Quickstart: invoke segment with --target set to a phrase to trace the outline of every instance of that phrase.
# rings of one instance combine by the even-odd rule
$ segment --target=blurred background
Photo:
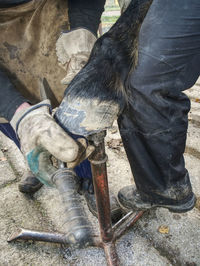
[[[107,0],[106,3],[105,10],[102,16],[102,26],[100,30],[101,32],[102,30],[101,34],[104,33],[109,30],[109,28],[113,25],[120,15],[120,9],[117,0]]]

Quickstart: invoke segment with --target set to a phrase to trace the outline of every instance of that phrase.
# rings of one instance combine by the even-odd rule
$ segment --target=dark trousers
[[[200,74],[200,0],[154,0],[152,5],[145,19],[141,29],[139,41],[139,62],[137,67],[130,77],[127,88],[129,96],[129,104],[118,120],[120,131],[131,167],[137,188],[143,196],[152,201],[162,201],[170,203],[174,201],[184,201],[191,192],[191,186],[188,173],[185,167],[183,155],[185,148],[186,136],[188,124],[188,113],[190,109],[190,101],[183,91],[194,85]]]
[[[12,140],[13,140],[20,150],[20,144],[18,139],[15,133],[15,132],[9,123],[0,123],[0,131],[3,133]]]

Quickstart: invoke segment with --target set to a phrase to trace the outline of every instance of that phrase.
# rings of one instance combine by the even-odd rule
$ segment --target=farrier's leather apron
[[[8,74],[12,81],[23,96],[33,103],[40,101],[39,85],[39,80],[44,77],[47,79],[59,103],[63,97],[65,86],[60,84],[60,80],[64,78],[66,74],[65,72],[58,64],[55,48],[55,44],[62,30],[69,28],[67,2],[66,0],[33,0],[29,2],[15,7],[0,9],[0,67],[8,70]]]

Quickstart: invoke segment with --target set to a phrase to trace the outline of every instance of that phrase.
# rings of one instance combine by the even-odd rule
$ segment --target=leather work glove
[[[56,51],[58,59],[62,68],[66,70],[67,74],[63,79],[61,82],[63,84],[68,85],[70,82],[75,76],[83,67],[87,62],[96,39],[95,35],[86,29],[80,28],[68,32],[66,33],[62,33],[58,40],[57,39],[56,47]]]
[[[55,121],[48,111],[51,109],[50,100],[45,100],[37,104],[22,110],[15,113],[10,123],[16,132],[20,140],[21,149],[27,160],[31,171],[45,184],[51,185],[50,177],[56,169],[53,167],[50,159],[51,155],[64,162],[67,162],[68,167],[74,167],[89,156],[93,152],[94,148],[93,146],[87,146],[85,139],[78,139],[77,142],[72,139]]]

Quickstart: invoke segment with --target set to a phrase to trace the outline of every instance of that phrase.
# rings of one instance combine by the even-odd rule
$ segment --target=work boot
[[[190,210],[195,206],[196,198],[193,192],[190,193],[184,200],[178,201],[168,199],[164,200],[163,199],[157,202],[153,202],[152,200],[148,200],[148,196],[142,196],[136,189],[133,185],[122,188],[118,193],[118,199],[120,203],[123,207],[127,209],[138,210],[147,210],[152,208],[161,207],[169,209],[169,211],[174,212],[183,213],[181,212],[186,212]]]
[[[18,187],[20,192],[28,194],[33,194],[39,190],[43,185],[31,172],[30,170],[25,176],[25,180],[24,178],[19,184]]]
[[[92,214],[96,217],[98,217],[97,210],[96,202],[93,185],[90,179],[84,179],[82,183],[81,189],[80,193],[84,195],[86,201],[89,209]],[[113,224],[117,222],[122,216],[123,215],[123,211],[118,202],[116,198],[112,192],[110,192],[110,197],[111,215],[111,220]]]

